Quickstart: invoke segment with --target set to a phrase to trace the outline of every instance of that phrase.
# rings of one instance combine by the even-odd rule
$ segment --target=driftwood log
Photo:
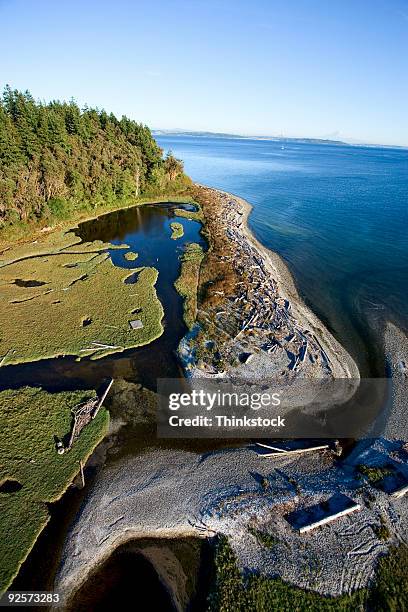
[[[68,445],[65,450],[70,450],[75,441],[79,436],[82,430],[91,420],[95,418],[99,411],[110,390],[113,383],[113,379],[111,379],[106,389],[100,398],[96,397],[90,399],[83,403],[79,404],[72,409],[74,419],[69,441]]]

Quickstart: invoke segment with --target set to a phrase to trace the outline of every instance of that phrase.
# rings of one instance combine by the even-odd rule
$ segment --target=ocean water
[[[384,321],[389,320],[408,331],[408,150],[387,148],[281,141],[181,136],[161,136],[156,139],[166,151],[171,149],[176,156],[184,160],[186,171],[195,181],[229,191],[247,199],[254,207],[249,220],[252,231],[263,244],[281,255],[294,275],[297,286],[304,299],[329,327],[334,334],[357,360],[363,375],[382,375],[384,371],[383,346]]]

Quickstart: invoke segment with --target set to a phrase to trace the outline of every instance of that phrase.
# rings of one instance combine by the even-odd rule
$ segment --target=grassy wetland
[[[164,228],[171,229],[172,209],[157,205],[125,212],[138,220],[146,218],[118,244],[98,239],[83,240],[80,230],[48,232],[37,241],[12,245],[0,254],[1,307],[0,368],[24,362],[28,363],[62,355],[72,355],[82,360],[95,360],[123,350],[148,344],[162,335],[164,311],[162,304],[177,299],[181,306],[181,300],[167,275],[171,272],[176,280],[179,267],[179,247]],[[79,461],[85,462],[107,431],[109,414],[104,409],[82,431],[70,451],[59,456],[56,447],[56,440],[67,440],[72,424],[72,408],[89,397],[93,392],[75,391],[49,393],[38,388],[24,387],[17,390],[0,391],[0,487],[0,503],[2,516],[0,554],[0,583],[2,590],[9,585],[49,519],[47,504],[56,500],[61,496],[79,471]],[[184,281],[197,285],[202,249],[199,244],[188,242],[183,257]],[[159,252],[162,256],[164,268],[159,263],[161,289],[160,300],[156,288],[159,272],[152,264]],[[166,234],[168,250],[157,251],[153,236],[146,236],[147,228],[152,228],[160,246]],[[109,214],[89,222],[97,228],[110,227]],[[198,224],[187,222],[187,239],[198,238]],[[192,318],[196,305],[193,294],[186,296],[186,307]],[[182,323],[175,329],[168,328],[172,338],[181,333]],[[137,243],[141,236],[147,240],[144,244]],[[175,315],[181,320],[180,313],[175,309]],[[13,533],[13,538],[7,538],[6,533]]]
[[[198,244],[189,242],[180,258],[181,262],[181,266],[180,275],[175,284],[176,289],[183,299],[183,317],[186,325],[190,330],[196,321],[197,313],[198,288],[201,264],[204,257],[204,253],[202,247]]]
[[[196,209],[196,210],[177,208],[175,211],[175,215],[186,218],[190,220],[194,220],[204,222],[204,215],[201,206],[196,202],[195,198],[197,191],[193,189],[192,192],[194,198],[192,201]]]
[[[174,287],[180,264],[178,258],[185,241],[197,240],[198,226],[186,219],[187,235],[173,210],[192,200],[186,192],[192,181],[183,173],[183,164],[169,152],[165,157],[146,126],[96,109],[81,109],[73,102],[38,103],[28,92],[22,93],[7,87],[0,102],[0,337],[0,369],[3,376],[0,391],[0,590],[9,585],[49,519],[47,504],[59,499],[78,473],[80,460],[84,463],[107,432],[109,416],[104,408],[85,426],[69,452],[57,453],[56,440],[66,440],[70,433],[73,417],[71,409],[92,395],[93,391],[72,391],[69,368],[58,388],[70,391],[52,392],[52,379],[46,374],[49,363],[69,361],[78,378],[80,387],[97,387],[110,370],[112,355],[133,349],[145,357],[142,348],[165,335],[155,354],[156,360],[168,360],[173,345],[185,329],[181,316],[182,303]],[[26,367],[42,374],[45,389],[24,386],[24,381],[8,382],[8,373]],[[109,237],[84,239],[79,233],[82,222],[92,220],[107,230]],[[73,365],[91,364],[96,360],[102,364],[90,385]],[[135,239],[128,244],[119,238],[122,231]],[[166,336],[164,332],[164,307],[169,304]],[[165,205],[150,208],[139,205],[153,202]],[[159,249],[165,235],[171,245]],[[33,385],[41,385],[34,376],[29,377]],[[138,229],[138,220],[144,218],[146,224]],[[128,227],[133,218],[134,235]],[[150,236],[143,242],[138,239],[145,234]],[[173,209],[167,209],[171,198]]]
[[[174,240],[176,240],[180,238],[184,235],[184,229],[182,224],[178,222],[172,222],[170,225],[172,233],[170,237]]]
[[[127,261],[135,261],[138,257],[138,253],[136,253],[131,251],[126,253],[125,252],[124,256]]]
[[[109,420],[109,413],[103,407],[97,415],[83,430],[69,452],[59,455],[56,450],[56,439],[63,440],[70,434],[72,418],[71,408],[95,395],[92,391],[49,393],[38,388],[25,387],[17,390],[7,390],[0,392],[0,446],[1,450],[0,473],[0,593],[8,586],[31,549],[39,534],[49,520],[47,504],[58,500],[80,470],[80,460],[84,463],[107,432]]]
[[[121,269],[112,265],[108,250],[112,246],[99,242],[80,244],[73,233],[58,233],[50,236],[41,243],[12,247],[3,253],[0,263],[0,328],[0,363],[4,365],[37,360],[64,355],[99,358],[111,353],[146,344],[161,335],[163,310],[154,290],[158,271],[151,267]],[[140,319],[143,326],[139,329],[132,329],[129,322],[135,318]],[[133,313],[136,309],[138,313],[136,318]]]

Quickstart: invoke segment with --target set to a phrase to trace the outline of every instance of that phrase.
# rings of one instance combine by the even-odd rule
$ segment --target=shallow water
[[[382,328],[387,319],[408,330],[408,150],[299,142],[174,136],[161,136],[156,139],[165,150],[172,149],[175,155],[184,160],[186,171],[195,181],[232,192],[248,200],[254,207],[249,220],[250,227],[264,245],[277,252],[285,259],[294,275],[298,288],[306,301],[357,360],[364,375],[378,375],[383,373]]]
[[[0,389],[25,384],[41,385],[48,389],[97,388],[105,379],[110,377],[142,382],[146,386],[154,389],[157,377],[180,376],[179,364],[175,352],[179,342],[186,330],[183,320],[183,301],[173,286],[180,273],[179,256],[187,243],[196,242],[207,248],[200,232],[202,226],[199,222],[176,216],[175,209],[189,207],[189,205],[166,203],[139,206],[112,212],[81,224],[76,232],[84,241],[102,240],[117,245],[129,245],[129,250],[110,249],[110,255],[114,265],[127,269],[149,266],[155,267],[159,273],[156,285],[157,295],[164,308],[164,331],[161,337],[148,345],[109,356],[99,360],[82,359],[79,363],[74,357],[66,357],[0,368]],[[184,226],[184,236],[176,240],[171,239],[170,223],[176,220]],[[138,254],[137,260],[129,261],[123,256],[130,251]]]

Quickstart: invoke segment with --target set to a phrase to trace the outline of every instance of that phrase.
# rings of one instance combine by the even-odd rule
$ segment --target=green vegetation
[[[408,546],[405,544],[401,544],[390,549],[389,553],[380,558],[376,574],[376,579],[369,596],[368,603],[368,609],[373,612],[403,612],[408,610],[408,575],[407,571],[408,561]]]
[[[392,474],[392,472],[389,468],[377,466],[367,466],[362,464],[358,466],[359,472],[365,476],[370,483],[370,484],[377,485],[387,476]]]
[[[158,272],[153,268],[138,268],[127,270],[113,266],[107,251],[109,245],[98,242],[78,245],[78,238],[71,233],[65,234],[55,232],[39,243],[18,245],[6,251],[0,265],[0,365],[31,361],[65,354],[98,358],[114,352],[146,344],[162,334],[163,307],[157,297],[155,288]],[[135,318],[140,319],[143,325],[141,329],[132,329],[129,322]],[[137,318],[133,313],[138,310]]]
[[[270,534],[258,529],[254,527],[250,527],[248,530],[258,541],[261,545],[267,548],[273,548],[277,542],[277,538]]]
[[[73,102],[54,101],[47,104],[35,101],[28,91],[24,93],[6,87],[0,104],[0,238],[24,236],[28,225],[38,227],[68,219],[77,218],[81,211],[89,213],[99,208],[112,208],[148,196],[176,193],[184,190],[192,182],[183,174],[183,164],[170,153],[163,159],[162,152],[147,127],[125,117],[118,119],[111,113],[86,107],[82,110]]]
[[[0,392],[0,490],[0,592],[6,589],[17,572],[49,518],[46,504],[58,500],[80,470],[79,461],[85,462],[95,447],[105,435],[108,427],[109,415],[103,407],[96,417],[83,430],[70,451],[60,455],[56,452],[55,437],[62,439],[70,433],[72,420],[71,409],[94,394],[86,391],[65,392],[52,394],[37,388],[26,387],[18,390],[8,390]],[[19,486],[19,490],[8,492],[7,485],[10,481]]]
[[[194,203],[198,209],[197,211],[190,211],[183,209],[176,209],[174,212],[175,215],[179,217],[188,218],[186,219],[202,222],[204,221],[204,216],[201,208],[198,204],[194,202]]]
[[[188,243],[181,257],[181,268],[180,275],[175,283],[175,287],[179,294],[184,298],[183,317],[186,324],[189,329],[193,326],[197,315],[197,294],[199,279],[201,263],[204,257],[204,253],[201,246],[196,243]]]
[[[297,612],[354,612],[366,610],[373,612],[402,612],[408,609],[408,576],[406,569],[408,562],[408,546],[404,544],[391,548],[389,553],[380,558],[374,582],[370,590],[364,589],[349,594],[334,598],[307,591],[285,582],[279,578],[273,578],[252,574],[246,577],[239,570],[235,555],[226,537],[222,535],[217,542],[215,554],[215,575],[214,586],[208,600],[208,612]]]
[[[171,238],[174,240],[181,238],[184,234],[184,229],[182,224],[178,222],[171,222],[170,225],[172,231]]]
[[[221,536],[217,544],[215,559],[215,586],[209,597],[207,609],[211,612],[304,612],[356,612],[364,609],[365,591],[357,591],[349,595],[333,598],[320,595],[291,585],[278,578],[270,578],[252,574],[246,578],[242,575],[237,565],[236,558],[225,536]]]
[[[379,539],[384,540],[384,541],[389,539],[391,535],[391,533],[386,520],[383,515],[381,515],[380,520],[380,525],[377,525],[373,526],[373,530],[375,534]]]
[[[131,251],[128,252],[126,252],[124,256],[126,260],[131,261],[133,261],[137,259],[139,254]]]
[[[381,540],[388,540],[391,534],[389,529],[387,525],[385,523],[381,523],[381,525],[373,527],[373,530],[376,536]]]

